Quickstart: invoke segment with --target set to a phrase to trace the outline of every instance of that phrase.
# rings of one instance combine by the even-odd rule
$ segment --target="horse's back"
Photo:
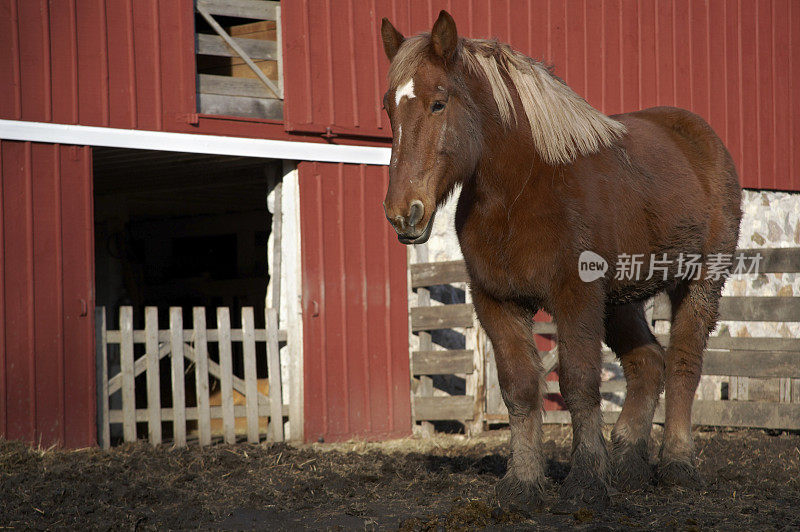
[[[694,206],[693,210],[696,216],[704,215],[709,231],[705,252],[733,251],[738,237],[738,228],[741,215],[741,190],[733,160],[721,139],[703,118],[689,111],[673,107],[656,107],[615,116],[628,127],[628,134],[624,142],[626,151],[634,166],[642,173],[658,177],[651,182],[654,191],[659,189],[664,197],[671,197],[671,204],[681,207],[682,215],[687,215],[687,207]]]
[[[721,139],[706,121],[698,115],[687,110],[675,107],[661,106],[613,116],[628,127],[629,131],[627,150],[642,165],[672,166],[678,171],[685,169],[691,171],[704,191],[712,196],[726,196],[733,190],[739,190],[738,177],[732,158]],[[738,203],[739,197],[731,198]]]

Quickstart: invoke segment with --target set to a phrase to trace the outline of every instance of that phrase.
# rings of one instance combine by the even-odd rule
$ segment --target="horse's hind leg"
[[[669,293],[672,305],[672,321],[669,347],[666,353],[666,375],[665,428],[658,473],[660,483],[669,485],[694,486],[701,485],[702,481],[694,463],[693,447],[691,433],[691,409],[694,395],[700,379],[702,367],[702,357],[709,334],[717,324],[719,299],[724,280],[701,279],[682,283]]]
[[[513,302],[499,301],[486,294],[473,284],[472,292],[476,313],[493,346],[501,393],[508,409],[511,434],[511,455],[506,476],[496,486],[497,501],[501,506],[528,514],[539,510],[543,502],[544,460],[542,449],[542,404],[543,372],[541,360],[535,347],[532,331],[533,311]]]
[[[649,445],[652,421],[659,396],[664,386],[664,352],[650,330],[645,317],[643,303],[639,302],[623,305],[608,305],[606,312],[606,343],[620,358],[627,383],[626,399],[621,413],[612,431],[612,477],[618,489],[632,490],[644,488],[651,480],[651,469],[649,463]]]

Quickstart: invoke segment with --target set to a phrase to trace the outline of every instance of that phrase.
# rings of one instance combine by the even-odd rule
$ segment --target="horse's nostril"
[[[424,215],[424,206],[420,200],[413,200],[410,207],[409,224],[410,228],[416,226],[422,219]]]

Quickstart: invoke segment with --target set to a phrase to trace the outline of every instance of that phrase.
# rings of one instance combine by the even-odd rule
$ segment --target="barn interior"
[[[255,328],[264,328],[264,310],[269,280],[268,245],[273,219],[270,209],[270,193],[281,179],[282,161],[265,159],[154,151],[96,148],[94,152],[95,280],[97,307],[104,307],[109,328],[117,329],[120,306],[132,306],[134,330],[144,329],[144,307],[158,307],[159,329],[169,329],[169,307],[181,307],[185,329],[192,328],[192,307],[206,307],[207,328],[216,328],[216,307],[230,307],[231,327],[240,327],[241,307],[255,307]],[[186,378],[187,398],[195,396],[193,378],[190,371]],[[242,373],[241,352],[234,352],[234,373]],[[162,388],[169,389],[169,365],[162,368]],[[109,369],[114,375],[118,353],[109,352]],[[164,393],[162,407],[169,407],[170,394]],[[145,396],[137,399],[137,408],[146,407]],[[144,345],[135,344],[136,356],[143,354]],[[266,377],[266,368],[259,364],[259,377]],[[217,353],[210,352],[211,359],[217,359]],[[120,399],[111,396],[112,405]]]
[[[189,320],[192,306],[240,308],[244,306],[263,307],[269,278],[267,244],[273,217],[268,208],[268,194],[281,177],[281,162],[267,159],[152,151],[97,148],[94,152],[94,175],[96,302],[110,312],[126,304],[142,310],[145,306],[157,306],[163,319],[171,306],[180,306]],[[263,312],[257,314],[263,322]]]

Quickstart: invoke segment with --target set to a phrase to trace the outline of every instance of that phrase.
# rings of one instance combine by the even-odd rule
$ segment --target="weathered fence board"
[[[245,96],[226,96],[214,94],[201,94],[197,96],[200,113],[210,114],[279,120],[283,118],[283,108],[282,101],[272,98],[256,98]]]
[[[224,39],[220,36],[197,33],[195,42],[197,54],[228,57],[238,57],[238,53],[230,48]],[[232,37],[233,41],[245,51],[251,59],[258,60],[273,60],[277,59],[277,47],[275,41],[267,41],[255,39],[239,38]]]
[[[200,445],[209,445],[211,441],[209,390],[209,368],[205,309],[201,307],[193,308],[194,340],[196,390],[198,410],[198,432]]]
[[[158,340],[158,320],[156,307],[145,307],[145,342],[147,370],[147,396],[149,416],[148,423],[148,434],[150,442],[154,445],[160,444],[162,440],[160,391],[160,362]]]
[[[415,375],[430,375],[460,373],[468,374],[474,372],[473,360],[474,354],[474,350],[444,350],[432,351],[416,351],[412,352],[412,373]]]
[[[415,416],[417,420],[437,421],[438,420],[471,420],[473,416],[474,397],[465,395],[455,395],[453,396],[439,396],[417,397],[413,397]]]
[[[219,352],[221,376],[220,382],[223,411],[223,423],[224,441],[227,443],[235,443],[235,427],[232,378],[233,373],[232,362],[232,353],[231,342],[229,334],[230,328],[230,316],[227,308],[217,308],[217,325],[219,333]]]
[[[469,282],[468,275],[464,261],[442,261],[442,262],[414,264],[409,265],[411,280],[411,288],[427,287],[436,285],[457,283],[462,282]]]
[[[464,328],[473,326],[474,324],[472,304],[464,303],[462,304],[456,304],[425,307],[417,307],[411,309],[411,315],[412,331],[425,331],[460,327]]]
[[[95,308],[95,323],[97,328],[96,335],[96,347],[98,359],[96,364],[96,368],[98,373],[98,435],[101,448],[106,449],[110,448],[110,431],[109,414],[108,371],[107,326],[105,309],[102,307]]]
[[[252,308],[243,308],[242,313],[243,345],[246,407],[247,417],[247,437],[249,443],[259,443],[257,388],[256,361],[254,331],[254,317]]]
[[[283,420],[281,407],[282,401],[282,387],[281,378],[271,380],[269,394],[270,400],[272,437],[274,441],[283,441],[284,437]],[[267,354],[268,372],[273,375],[280,375],[279,345],[276,337],[267,340]],[[278,318],[276,309],[269,308],[266,312],[266,321],[268,329],[277,330],[278,326]]]
[[[137,441],[136,428],[134,415],[135,405],[134,377],[133,375],[134,361],[132,308],[128,307],[122,307],[119,312],[121,341],[120,346],[120,360],[123,409],[123,427],[124,441],[129,442]]]
[[[244,96],[258,98],[270,98],[272,95],[260,80],[207,74],[198,74],[198,78],[197,93],[227,96]]]
[[[182,333],[183,328],[182,317],[182,311],[180,307],[171,307],[170,312],[171,350],[172,388],[173,414],[173,436],[176,446],[186,446],[186,429],[185,410],[186,406],[185,395],[184,368],[184,359]]]

